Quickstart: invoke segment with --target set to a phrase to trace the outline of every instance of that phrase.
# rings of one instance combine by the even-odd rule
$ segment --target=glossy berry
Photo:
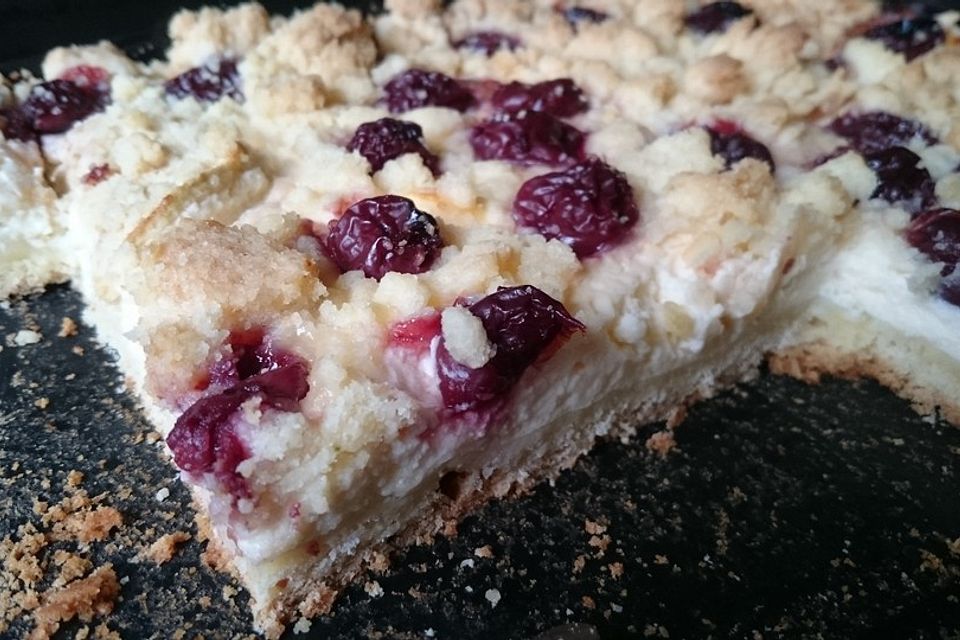
[[[920,166],[921,158],[910,150],[899,146],[895,146],[886,149],[865,153],[864,158],[867,164],[874,172],[878,181],[878,185],[871,197],[882,199],[892,204],[898,204],[911,212],[917,212],[932,207],[936,201],[935,192],[935,184],[927,170]]]
[[[339,219],[331,222],[324,244],[327,254],[342,271],[361,270],[366,276],[380,280],[387,272],[420,273],[428,270],[440,253],[443,246],[436,219],[429,214],[419,210],[411,200],[397,195],[386,195],[359,201],[347,209]]]
[[[712,153],[723,158],[726,168],[729,169],[745,158],[753,158],[765,162],[770,166],[771,172],[775,171],[775,164],[769,149],[763,144],[746,134],[735,124],[724,121],[719,121],[712,126],[706,128],[710,136]]]
[[[927,256],[933,261],[944,264],[943,276],[953,272],[956,265],[960,264],[960,211],[947,208],[939,208],[922,212],[912,220],[906,231],[906,237],[909,243]]]
[[[557,238],[572,248],[579,258],[584,258],[602,252],[622,242],[639,219],[639,211],[633,191],[623,174],[595,157],[564,170],[535,177],[522,184],[513,204],[513,216],[519,226],[533,230],[549,239]]]
[[[37,135],[32,126],[30,119],[20,107],[10,107],[8,108],[0,109],[0,129],[5,139],[27,142],[36,139]]]
[[[569,77],[537,83],[531,85],[518,82],[512,82],[502,86],[492,95],[491,102],[493,107],[503,112],[518,112],[526,110],[544,112],[560,118],[571,117],[588,110],[589,104],[583,91]]]
[[[582,23],[592,23],[597,24],[605,21],[610,18],[607,13],[586,7],[574,6],[563,9],[558,9],[569,24],[575,28]]]
[[[416,153],[421,157],[425,166],[436,176],[440,173],[438,157],[425,148],[422,141],[423,135],[422,129],[418,124],[389,118],[383,118],[377,121],[365,123],[359,126],[347,146],[348,150],[358,152],[370,162],[372,172],[378,172],[388,160],[392,160],[408,153]]]
[[[467,35],[453,44],[457,49],[464,49],[482,53],[489,57],[500,50],[514,51],[522,46],[522,41],[515,36],[496,31],[479,31]]]
[[[837,135],[846,139],[851,147],[862,153],[882,150],[892,146],[905,146],[917,137],[929,145],[937,143],[937,138],[922,124],[916,121],[905,119],[883,111],[873,111],[862,113],[849,113],[839,117],[829,125],[829,129]]]
[[[167,440],[177,466],[190,473],[213,473],[228,491],[237,497],[249,497],[246,480],[236,470],[238,465],[250,455],[236,431],[238,408],[253,396],[260,396],[265,405],[283,411],[296,411],[309,388],[307,381],[308,370],[306,364],[293,354],[275,349],[263,340],[263,331],[255,329],[231,334],[228,353],[210,369],[208,395],[193,403],[178,419]]]
[[[475,105],[475,98],[468,88],[455,79],[442,73],[415,69],[410,69],[395,76],[384,87],[384,99],[390,113],[401,113],[414,109],[427,106],[445,107],[463,112]]]
[[[201,102],[215,102],[226,96],[240,103],[244,100],[239,73],[236,60],[229,58],[212,60],[201,66],[190,69],[167,81],[164,86],[166,94],[178,99],[183,99],[191,97]]]
[[[706,4],[687,16],[685,20],[686,25],[693,30],[702,34],[709,34],[724,31],[734,22],[753,13],[752,11],[737,2],[729,1],[721,1]]]
[[[455,413],[488,408],[502,400],[529,367],[538,361],[550,356],[561,342],[577,331],[584,331],[585,327],[568,313],[561,303],[535,287],[528,285],[501,289],[468,306],[469,311],[481,320],[488,339],[495,347],[495,354],[483,367],[471,368],[456,361],[448,351],[442,338],[437,349],[437,367],[444,406]]]
[[[903,54],[907,62],[931,50],[945,40],[945,34],[939,23],[932,17],[928,15],[920,15],[913,17],[908,17],[874,27],[864,34],[865,38],[882,42],[891,51]]]
[[[560,166],[572,163],[584,157],[585,135],[576,128],[546,113],[534,111],[525,111],[517,113],[500,114],[489,120],[475,126],[470,133],[470,141],[476,157],[482,160],[502,160],[520,164],[540,164]]]
[[[28,96],[20,106],[21,110],[33,131],[38,134],[53,134],[65,131],[78,122],[103,109],[108,100],[107,95],[97,86],[81,85],[69,80],[57,79],[41,83],[32,88]]]
[[[915,217],[907,229],[905,234],[908,242],[935,262],[942,263],[940,293],[941,297],[952,304],[960,306],[960,269],[956,269],[960,261],[960,211],[944,208],[925,211]]]

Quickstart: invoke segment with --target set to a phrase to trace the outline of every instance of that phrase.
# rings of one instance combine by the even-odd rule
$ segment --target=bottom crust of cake
[[[884,323],[863,315],[852,315],[833,305],[819,305],[803,327],[799,343],[778,350],[767,359],[772,373],[787,375],[815,385],[824,374],[849,379],[872,378],[911,403],[918,413],[928,415],[938,412],[942,418],[954,425],[960,425],[960,378],[956,376],[957,360],[933,343],[919,336],[909,338]]]
[[[912,404],[917,413],[928,415],[937,412],[947,421],[955,425],[960,424],[960,405],[955,398],[938,390],[918,385],[898,367],[891,363],[891,359],[875,352],[847,353],[838,353],[835,346],[824,342],[817,342],[787,349],[768,358],[771,373],[790,376],[811,384],[817,384],[824,374],[850,380],[869,378],[876,380]]]

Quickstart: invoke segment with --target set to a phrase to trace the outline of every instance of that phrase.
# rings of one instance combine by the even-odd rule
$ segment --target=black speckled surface
[[[306,638],[407,638],[559,640],[558,625],[575,624],[581,633],[594,627],[599,638],[960,638],[960,430],[913,414],[908,405],[874,383],[831,381],[815,387],[765,374],[758,381],[696,406],[676,434],[679,447],[664,459],[643,447],[645,438],[663,426],[649,426],[632,444],[604,443],[555,483],[519,500],[495,503],[461,523],[458,536],[400,554],[389,572],[345,591],[330,617],[315,620]],[[229,579],[201,563],[202,543],[191,539],[162,567],[139,557],[143,548],[166,532],[195,531],[188,497],[123,385],[115,366],[84,325],[75,337],[57,338],[62,316],[81,319],[79,298],[65,286],[56,288],[0,309],[0,538],[17,535],[18,526],[39,519],[31,510],[35,499],[60,501],[68,471],[84,471],[83,489],[121,511],[125,524],[105,541],[85,545],[59,541],[44,551],[48,559],[57,548],[77,551],[98,563],[112,562],[124,585],[107,625],[125,638],[238,637],[251,631],[244,593]],[[128,45],[161,42],[162,22],[177,5],[198,6],[201,1],[134,3],[111,0],[96,3],[0,1],[0,70],[36,64],[37,54],[58,43],[110,37]],[[38,344],[16,346],[12,336],[25,327],[43,335]],[[17,619],[0,637],[20,638],[30,631],[30,618]],[[279,12],[309,1],[280,0],[264,3]],[[67,623],[58,637],[71,638],[85,625]],[[145,56],[158,47],[136,48]]]
[[[584,623],[597,628],[600,637],[741,638],[959,638],[960,630],[960,430],[914,414],[906,404],[875,384],[830,381],[813,388],[789,379],[765,375],[760,380],[698,405],[677,431],[678,448],[663,460],[641,444],[653,425],[634,444],[604,443],[556,482],[522,499],[492,504],[460,525],[459,536],[401,553],[387,574],[374,577],[384,594],[374,598],[360,584],[345,591],[331,616],[314,621],[308,638],[530,638],[561,624]],[[202,545],[193,539],[162,567],[137,559],[138,549],[168,531],[194,531],[187,493],[154,443],[131,398],[117,391],[122,382],[107,353],[96,346],[90,329],[82,325],[76,337],[57,338],[62,316],[81,317],[79,298],[66,287],[0,309],[0,380],[0,538],[31,519],[33,498],[58,501],[67,471],[83,470],[88,493],[109,492],[106,502],[122,511],[125,525],[105,542],[91,544],[89,554],[99,562],[112,561],[119,576],[129,579],[107,624],[126,638],[168,637],[178,628],[216,638],[247,634],[250,622],[242,592],[230,597],[232,582],[199,562]],[[44,338],[37,344],[16,347],[11,337],[22,328],[36,329]],[[17,638],[29,629],[29,619],[22,619],[7,633]],[[494,588],[501,597],[495,608],[487,597]],[[171,493],[160,503],[155,495],[162,486]],[[492,558],[475,555],[488,544]],[[62,637],[73,637],[73,622]]]

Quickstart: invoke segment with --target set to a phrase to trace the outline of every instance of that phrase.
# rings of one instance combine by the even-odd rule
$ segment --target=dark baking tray
[[[462,523],[457,536],[399,554],[389,572],[375,578],[385,593],[374,598],[360,584],[346,590],[330,616],[315,620],[306,638],[530,638],[563,624],[582,623],[596,628],[600,637],[741,638],[960,638],[960,431],[934,419],[920,419],[905,403],[874,383],[827,380],[815,387],[763,373],[759,380],[697,405],[675,435],[679,446],[664,459],[642,445],[661,425],[646,426],[632,444],[605,442],[555,483],[524,498],[492,504]],[[0,470],[0,536],[15,535],[19,524],[37,519],[31,512],[34,499],[59,500],[67,472],[81,469],[90,495],[108,492],[107,503],[120,509],[126,522],[112,544],[93,544],[91,553],[97,562],[111,562],[127,581],[108,624],[125,638],[171,637],[176,630],[217,638],[247,634],[251,626],[243,592],[232,595],[233,581],[200,563],[201,544],[193,539],[161,568],[137,559],[137,547],[171,531],[194,531],[187,493],[158,449],[144,440],[149,428],[122,386],[116,367],[85,325],[76,337],[56,338],[63,317],[81,318],[81,302],[65,285],[0,310]],[[200,3],[55,2],[0,2],[0,58],[3,69],[36,65],[39,54],[55,44],[112,38],[143,58],[164,48],[163,23],[175,7]],[[45,337],[39,344],[17,347],[8,338],[21,328],[36,328]],[[26,619],[17,621],[4,637],[21,637],[30,629]],[[308,2],[266,2],[274,12]],[[485,596],[495,588],[501,597],[495,608]],[[61,634],[71,638],[81,625],[70,623]],[[489,545],[492,557],[478,557],[474,551]],[[155,498],[160,487],[171,493],[163,502]]]

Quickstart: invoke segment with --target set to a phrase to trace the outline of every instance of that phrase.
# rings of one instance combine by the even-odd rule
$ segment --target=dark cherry
[[[65,131],[78,122],[103,109],[108,100],[107,95],[98,86],[82,85],[67,79],[56,79],[35,85],[20,107],[32,130],[38,134],[53,134]]]
[[[556,238],[569,245],[581,259],[604,251],[622,242],[640,217],[634,193],[623,174],[595,157],[564,170],[535,177],[522,184],[513,204],[513,216],[519,226],[532,229],[549,239]]]
[[[183,99],[191,97],[201,102],[215,102],[224,97],[228,97],[238,102],[242,102],[244,98],[241,86],[241,80],[237,66],[237,60],[230,58],[224,58],[211,61],[201,66],[190,69],[167,81],[164,86],[166,94],[178,99]]]
[[[575,28],[582,23],[592,23],[596,24],[606,21],[609,17],[608,13],[585,7],[577,6],[574,6],[563,9],[557,8],[569,24]]]
[[[110,75],[104,68],[88,65],[79,65],[66,69],[59,78],[41,83],[33,87],[23,103],[0,110],[0,125],[5,138],[24,141],[35,140],[38,135],[60,133],[96,112],[102,111],[110,104]]]
[[[714,125],[706,128],[710,136],[712,153],[723,158],[727,169],[729,169],[745,158],[753,158],[765,162],[770,166],[771,172],[775,171],[775,163],[769,150],[766,146],[742,131],[739,126],[734,123],[726,121],[717,121]]]
[[[685,22],[687,26],[693,30],[703,34],[709,34],[726,30],[735,21],[752,14],[751,10],[737,2],[729,1],[720,1],[707,4],[687,15]]]
[[[941,26],[931,15],[925,13],[921,15],[910,16],[874,27],[865,32],[863,37],[881,42],[890,50],[897,53],[902,53],[908,61],[926,53],[945,40],[945,34]]]
[[[31,141],[36,139],[37,135],[32,126],[31,120],[21,108],[17,107],[9,107],[0,110],[0,131],[2,131],[4,138],[10,140],[17,140],[25,142]]]
[[[525,110],[544,112],[560,118],[571,117],[586,111],[590,106],[583,91],[569,77],[532,84],[514,82],[501,86],[492,96],[491,103],[495,108],[503,112],[519,112]]]
[[[387,272],[420,273],[428,270],[440,253],[443,246],[436,219],[429,214],[418,209],[410,199],[394,195],[385,195],[359,201],[348,208],[340,218],[331,222],[324,243],[327,254],[342,271],[361,270],[366,276],[380,280]]]
[[[571,316],[561,303],[533,286],[526,285],[507,288],[503,287],[469,306],[469,311],[481,320],[489,341],[496,347],[496,354],[482,367],[474,369],[461,364],[452,357],[441,339],[437,349],[437,367],[444,406],[454,413],[487,409],[501,401],[531,365],[550,356],[574,332],[586,330],[584,325]]]
[[[387,161],[397,158],[408,153],[416,153],[421,157],[425,166],[436,176],[440,173],[438,157],[429,151],[423,144],[423,132],[421,127],[415,123],[388,118],[383,118],[376,121],[360,124],[347,146],[348,150],[358,152],[369,161],[372,173],[380,170]]]
[[[894,146],[886,149],[864,153],[864,160],[877,176],[878,185],[871,197],[880,198],[892,204],[899,204],[912,213],[932,207],[936,201],[934,181],[928,171],[920,166],[921,158],[910,150],[899,146]]]
[[[92,186],[104,181],[114,174],[113,168],[108,164],[102,164],[92,165],[86,174],[82,178],[82,183]]]
[[[909,243],[934,261],[944,263],[943,275],[948,275],[955,270],[956,265],[960,264],[960,211],[947,208],[938,208],[925,211],[916,216],[911,222],[906,231],[906,237]]]
[[[938,140],[927,127],[917,121],[905,119],[883,111],[872,111],[863,113],[847,113],[834,120],[828,127],[832,132],[846,139],[853,148],[862,153],[882,150],[892,146],[903,146],[918,137],[929,145],[936,144]]]
[[[432,106],[445,107],[463,112],[475,105],[475,99],[471,91],[457,80],[442,73],[416,69],[410,69],[395,76],[384,87],[386,105],[391,113],[402,113],[419,107]]]
[[[467,35],[453,44],[457,49],[465,49],[480,52],[489,57],[500,50],[514,51],[522,46],[522,42],[518,37],[500,32],[496,31],[479,31]]]
[[[935,262],[944,263],[941,271],[940,296],[953,305],[960,306],[960,269],[956,269],[960,261],[960,210],[941,208],[926,211],[916,216],[906,230],[907,241]]]
[[[265,404],[281,411],[296,411],[309,389],[307,381],[308,369],[303,361],[291,353],[276,349],[265,340],[261,329],[232,332],[228,345],[229,351],[210,368],[208,394],[193,403],[178,419],[167,440],[177,466],[190,473],[212,473],[234,497],[250,497],[250,492],[245,480],[235,469],[250,454],[236,431],[235,414],[242,404],[258,394]]]
[[[470,141],[476,157],[482,160],[502,160],[520,164],[539,164],[561,166],[584,158],[585,135],[576,128],[546,113],[534,111],[524,111],[518,113],[498,114],[489,120],[475,126],[470,133]]]

